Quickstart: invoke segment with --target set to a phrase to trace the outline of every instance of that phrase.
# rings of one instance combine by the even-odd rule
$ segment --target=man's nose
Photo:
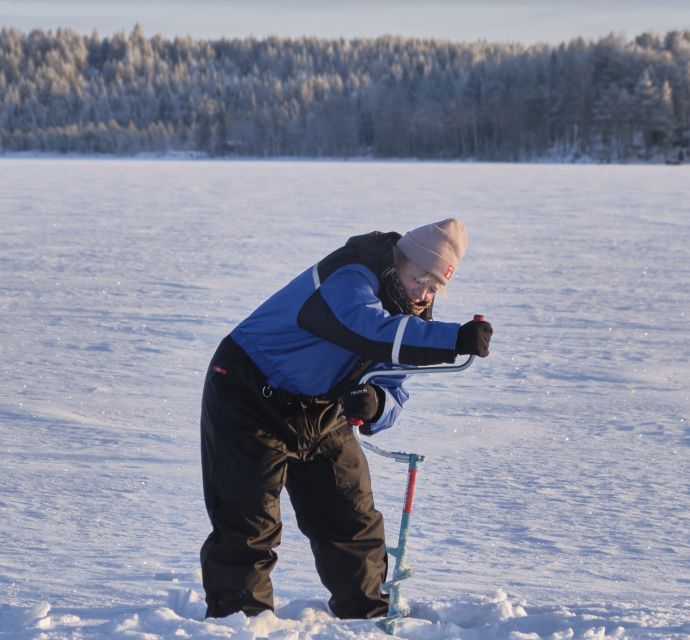
[[[433,294],[432,289],[425,285],[420,285],[415,292],[417,297],[416,301],[429,302],[433,298]]]

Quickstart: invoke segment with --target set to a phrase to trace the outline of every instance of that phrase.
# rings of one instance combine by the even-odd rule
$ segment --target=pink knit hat
[[[451,217],[442,221],[422,226],[407,232],[397,243],[398,249],[411,261],[443,282],[449,281],[454,273],[455,269],[465,252],[467,244],[467,235],[464,225],[458,220]]]

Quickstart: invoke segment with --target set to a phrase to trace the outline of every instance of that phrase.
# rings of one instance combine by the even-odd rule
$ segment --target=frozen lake
[[[153,637],[322,638],[380,637],[370,623],[334,621],[323,608],[326,597],[285,499],[285,529],[274,578],[279,616],[204,623],[197,551],[210,529],[202,500],[198,443],[198,415],[204,371],[220,338],[276,288],[357,233],[408,229],[452,215],[466,222],[470,245],[455,280],[434,308],[437,319],[463,322],[482,311],[495,327],[491,356],[459,374],[418,378],[408,384],[412,397],[396,428],[376,437],[375,444],[423,453],[408,552],[418,574],[403,585],[413,616],[399,626],[402,638],[601,637],[690,638],[690,167],[338,162],[246,162],[0,158],[0,638]],[[376,500],[394,542],[406,479],[403,466],[370,457]]]

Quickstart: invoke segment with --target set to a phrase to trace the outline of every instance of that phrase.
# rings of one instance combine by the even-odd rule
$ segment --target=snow
[[[464,321],[481,311],[496,327],[490,356],[461,373],[418,377],[408,383],[412,397],[397,426],[373,439],[380,446],[423,453],[407,555],[417,574],[402,585],[412,615],[398,624],[397,635],[411,639],[690,638],[690,376],[690,171],[687,167],[338,162],[249,162],[4,158],[0,168],[0,639],[129,638],[341,639],[387,637],[370,621],[336,621],[325,607],[326,597],[286,499],[283,503],[285,525],[275,573],[276,613],[205,621],[197,553],[209,530],[201,492],[198,444],[198,416],[203,374],[219,339],[272,291],[356,232],[400,230],[456,214],[467,223],[471,245],[454,282],[437,304],[437,318]],[[377,505],[385,514],[389,542],[396,541],[407,473],[403,465],[370,456]]]

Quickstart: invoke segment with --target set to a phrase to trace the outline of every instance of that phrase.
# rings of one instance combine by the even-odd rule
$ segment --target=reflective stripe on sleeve
[[[392,350],[392,355],[391,359],[393,364],[397,365],[400,364],[399,361],[400,350],[402,342],[404,332],[407,324],[411,316],[404,316],[400,321],[395,337]]]

